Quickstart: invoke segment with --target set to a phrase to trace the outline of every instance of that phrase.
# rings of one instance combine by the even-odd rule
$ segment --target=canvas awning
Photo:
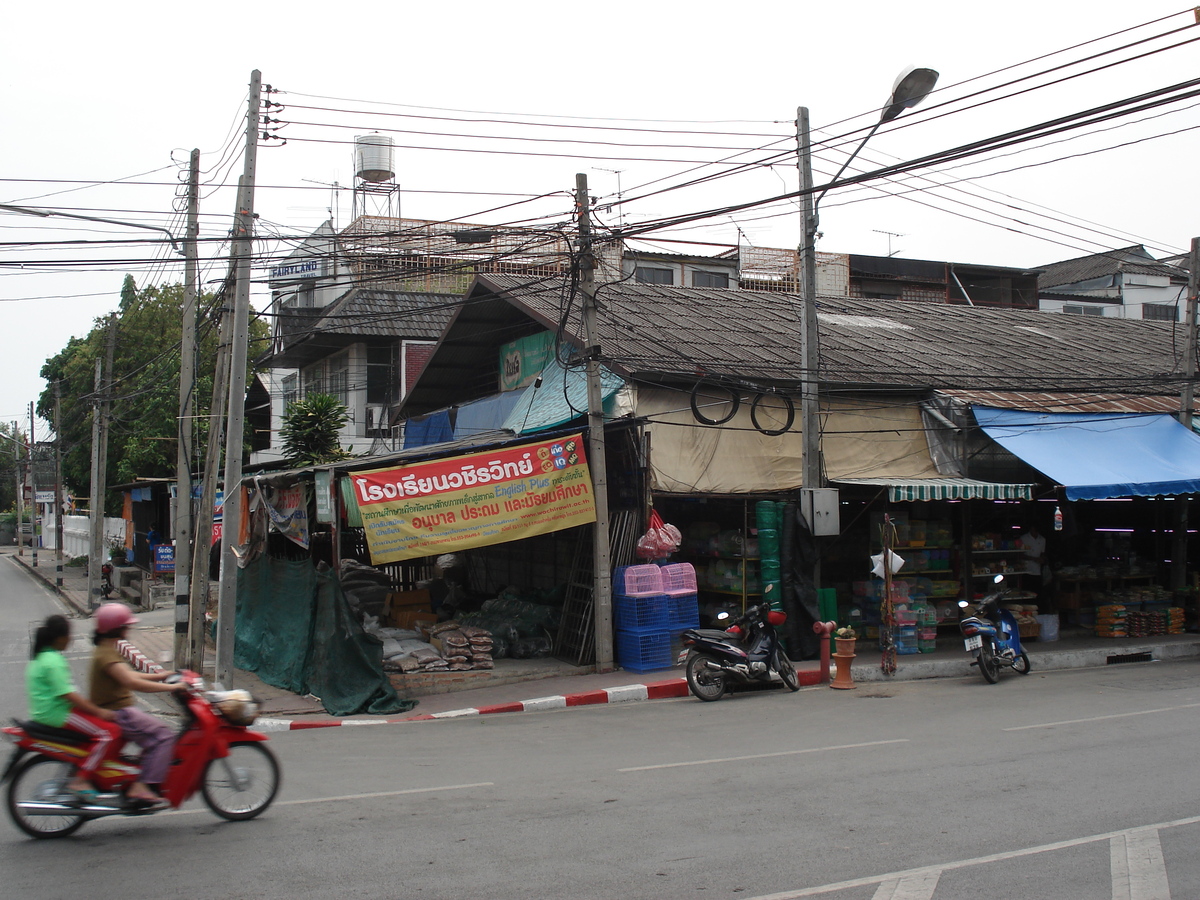
[[[1139,496],[1178,495],[1200,491],[1200,437],[1167,414],[1067,413],[1031,412],[972,405],[974,416],[987,435],[1012,453],[1065,487],[1068,500]]]
[[[890,502],[926,500],[955,500],[978,499],[1005,500],[1032,500],[1032,485],[985,482],[972,479],[944,477],[906,480],[882,477],[878,478],[861,478],[839,479],[839,483],[881,487],[888,488]]]

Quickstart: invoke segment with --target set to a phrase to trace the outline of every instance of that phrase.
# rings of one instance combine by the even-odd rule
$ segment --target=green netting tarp
[[[238,572],[238,597],[234,661],[237,667],[251,671],[267,683],[297,693],[319,696],[326,711],[333,715],[390,714],[411,710],[417,702],[399,698],[382,669],[382,644],[364,632],[350,612],[339,583],[331,575],[317,572],[309,561],[274,559],[263,555]]]

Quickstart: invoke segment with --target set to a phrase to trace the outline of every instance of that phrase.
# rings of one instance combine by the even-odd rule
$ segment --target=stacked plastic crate
[[[668,668],[672,665],[669,599],[663,588],[662,570],[656,565],[636,565],[616,568],[613,579],[613,605],[616,630],[616,656],[618,665],[632,671],[641,672]]]

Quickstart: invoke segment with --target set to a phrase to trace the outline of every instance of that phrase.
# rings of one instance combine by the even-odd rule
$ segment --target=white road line
[[[654,765],[623,768],[616,770],[621,773],[666,769],[670,768],[734,762],[773,758],[794,755],[870,747],[910,742],[907,739],[887,740],[814,748],[723,758],[688,761]]]
[[[385,798],[405,795],[457,790],[494,786],[492,782],[462,784],[439,786],[388,791],[282,801],[276,802],[274,807],[360,800]],[[207,812],[207,806],[192,809],[178,810],[167,813],[167,815],[186,815]]]
[[[1103,833],[1012,851],[878,875],[862,877],[824,885],[746,898],[744,900],[798,900],[853,888],[866,887],[894,879],[903,879],[965,868],[1082,846],[1101,841],[1110,841],[1133,832],[1148,831],[1191,825],[1200,824],[1200,815],[1137,828]],[[1145,895],[1141,900],[1150,900],[1150,895]]]
[[[1170,892],[1158,829],[1144,827],[1110,839],[1110,852],[1113,900],[1170,900]]]
[[[1200,703],[1194,703],[1170,707],[1142,710],[1132,712],[1052,722],[1020,726],[1007,727],[1001,730],[1008,732],[1065,725],[1104,721],[1116,719],[1190,709],[1200,708]]]
[[[939,880],[940,872],[933,871],[910,874],[899,878],[891,879],[881,882],[873,897],[873,900],[931,900]]]

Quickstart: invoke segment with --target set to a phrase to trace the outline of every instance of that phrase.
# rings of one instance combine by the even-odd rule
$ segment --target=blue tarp
[[[1065,487],[1068,500],[1139,496],[1175,495],[1200,492],[1200,437],[1167,414],[1052,413],[1034,412],[971,406],[977,422],[989,436],[1019,458]]]
[[[503,427],[518,434],[527,434],[561,426],[587,413],[587,385],[586,372],[583,367],[565,368],[557,359],[551,358],[542,371],[542,383],[538,386],[532,384],[525,388]],[[607,401],[617,393],[625,382],[621,377],[601,366],[601,385],[602,401]]]
[[[449,410],[442,410],[423,417],[410,419],[405,423],[404,444],[404,450],[450,441],[454,438],[453,429],[451,423]]]

